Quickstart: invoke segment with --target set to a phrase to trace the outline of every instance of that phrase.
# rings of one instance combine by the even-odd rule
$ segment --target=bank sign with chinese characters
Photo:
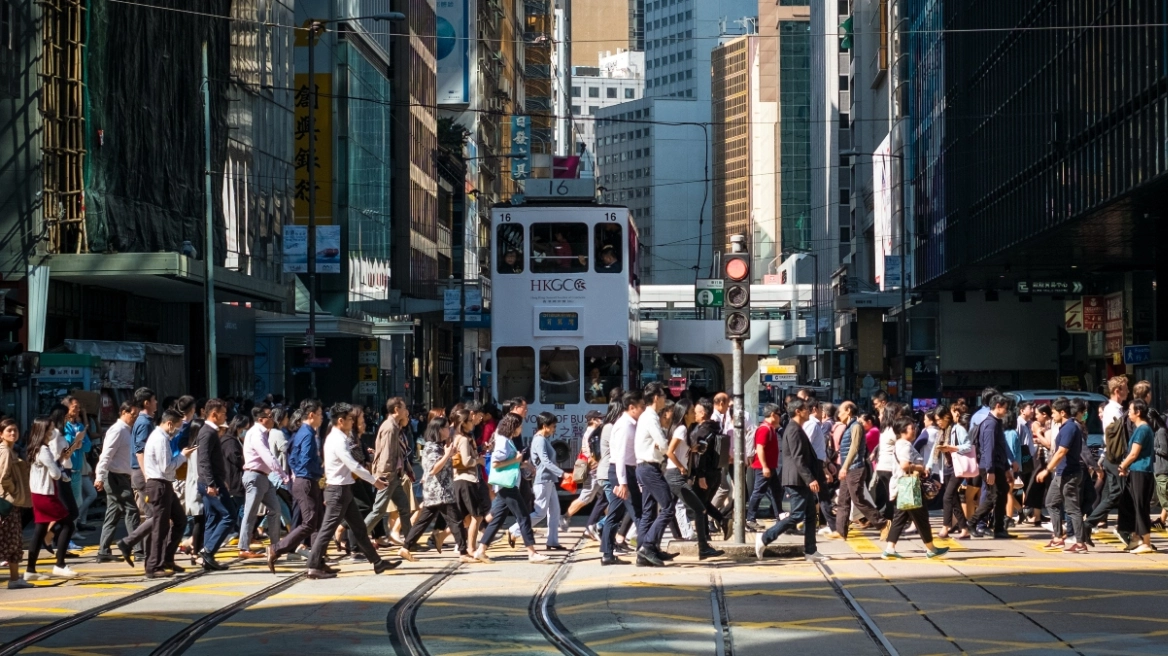
[[[513,180],[526,180],[530,174],[529,164],[531,149],[531,122],[529,116],[511,116],[511,176]]]

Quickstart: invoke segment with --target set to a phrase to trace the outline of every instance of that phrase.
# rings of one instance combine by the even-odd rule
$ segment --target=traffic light
[[[750,335],[750,298],[751,262],[749,253],[727,253],[722,256],[722,271],[724,283],[724,306],[725,338],[730,339],[748,339]]]
[[[23,321],[21,317],[8,315],[0,315],[0,358],[7,358],[12,356],[19,355],[24,351],[23,345],[15,339],[15,333],[21,328]]]

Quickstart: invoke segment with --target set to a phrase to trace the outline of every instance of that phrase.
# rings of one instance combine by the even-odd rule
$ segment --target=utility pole
[[[722,271],[724,283],[724,301],[727,307],[724,316],[726,338],[732,342],[732,387],[734,432],[733,447],[734,543],[745,544],[746,503],[745,432],[743,362],[745,340],[750,338],[750,256],[745,246],[746,240],[745,235],[735,235],[730,237],[731,251],[722,258]]]
[[[308,351],[309,379],[308,398],[317,397],[316,359],[315,320],[316,291],[316,170],[317,166],[315,143],[316,139],[315,116],[318,105],[318,91],[315,76],[315,48],[317,36],[323,27],[320,21],[313,21],[310,26],[308,37],[308,78],[311,91],[311,99],[308,114],[308,159],[309,163],[307,247],[307,270],[309,301],[308,329],[305,334]]]
[[[217,384],[217,352],[214,281],[214,236],[211,155],[211,124],[208,53],[208,43],[204,41],[202,47],[202,77],[205,130],[204,141],[205,195],[205,242],[204,246],[205,308],[205,329],[207,337],[206,371],[207,381],[207,398],[214,398],[218,397]]]

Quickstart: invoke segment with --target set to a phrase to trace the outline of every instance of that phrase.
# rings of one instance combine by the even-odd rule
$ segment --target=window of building
[[[630,88],[626,88],[624,91],[624,99],[634,99],[635,94],[634,93],[634,89]]]
[[[670,77],[670,83],[673,83],[677,81],[677,74],[670,74],[669,79]]]
[[[587,271],[588,254],[587,229],[584,223],[538,223],[531,226],[531,271],[535,273],[571,273]]]
[[[579,115],[581,112],[581,106],[577,105],[571,105],[571,113],[574,115]]]
[[[693,18],[693,10],[689,10],[685,12],[685,17],[687,20]]]
[[[644,151],[644,156],[646,157],[650,156],[650,148],[645,148]]]
[[[535,376],[535,356],[533,347],[519,346],[512,347],[499,347],[496,352],[495,365],[496,373],[499,379],[498,386],[500,398],[522,397],[529,403],[534,402]]]
[[[686,78],[688,79],[692,78],[693,74],[693,73],[692,69],[690,69],[686,71]]]
[[[595,106],[592,106],[588,108],[588,114],[591,115],[595,115],[600,108]]]
[[[571,97],[576,98],[581,96],[581,87],[577,86],[571,86]]]
[[[584,358],[586,370],[588,374],[587,402],[591,404],[603,405],[608,403],[608,395],[611,390],[623,386],[623,355],[621,347],[615,345],[585,346]]]
[[[618,90],[614,87],[610,87],[606,89],[606,97],[613,99],[617,98],[617,92]]]
[[[522,226],[506,223],[500,223],[497,227],[497,272],[503,274],[523,273],[524,268],[522,256],[524,238]]]
[[[599,94],[600,90],[599,87],[588,87],[588,98],[599,98]]]

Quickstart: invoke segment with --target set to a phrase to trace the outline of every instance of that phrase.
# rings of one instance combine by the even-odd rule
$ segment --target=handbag
[[[573,472],[565,472],[560,484],[562,489],[569,493],[575,494],[578,490],[577,482],[574,478]]]
[[[962,478],[976,478],[979,474],[979,469],[976,454],[976,447],[973,447],[968,455],[964,455],[954,452],[950,454],[955,477]]]
[[[0,517],[6,516],[15,508],[14,504],[3,498],[0,498]]]
[[[914,474],[910,475],[904,475],[899,478],[897,482],[897,487],[896,508],[902,510],[911,510],[923,507],[921,480]]]
[[[517,462],[500,468],[491,468],[488,478],[488,483],[503,488],[514,488],[518,485],[520,473],[520,463]]]
[[[927,501],[934,499],[941,493],[942,485],[939,479],[934,476],[930,476],[921,482],[921,487],[923,498]]]
[[[571,477],[576,484],[582,483],[588,478],[590,467],[590,459],[582,454],[580,454],[573,467],[573,471],[571,473]]]

